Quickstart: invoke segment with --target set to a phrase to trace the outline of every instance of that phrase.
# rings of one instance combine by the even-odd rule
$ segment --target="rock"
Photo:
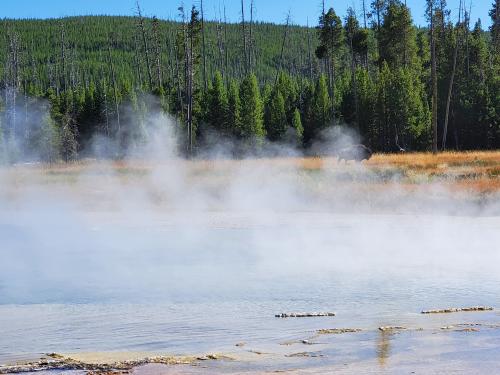
[[[488,311],[492,311],[493,309],[492,307],[480,306],[474,306],[476,307],[456,308],[439,309],[431,310],[425,310],[420,313],[425,314],[444,314],[448,313],[465,312],[473,312]]]
[[[316,332],[321,335],[337,334],[354,333],[362,331],[361,329],[341,328],[343,329],[334,328],[336,329],[321,329]]]
[[[299,353],[295,353],[287,355],[285,356],[289,358],[300,357],[323,357],[323,355],[319,353],[305,352],[301,352]]]
[[[383,327],[379,327],[378,329],[383,332],[390,331],[406,330],[406,328],[401,326],[381,326]]]
[[[311,313],[286,313],[276,314],[275,317],[280,318],[294,318],[315,317],[334,317],[336,313],[330,312],[315,312]]]

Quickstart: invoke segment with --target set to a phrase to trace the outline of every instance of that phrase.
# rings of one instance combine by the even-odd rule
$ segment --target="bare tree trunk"
[[[459,9],[459,14],[458,23],[456,29],[456,38],[453,55],[453,65],[449,84],[447,98],[445,114],[445,118],[444,125],[442,143],[442,150],[444,151],[446,148],[447,134],[448,128],[449,114],[452,94],[453,90],[454,80],[456,72],[456,68],[458,51],[460,34],[459,34],[461,26],[461,19],[462,1],[460,0]]]
[[[356,127],[359,135],[360,130],[359,121],[359,109],[358,92],[357,88],[356,71],[356,64],[354,51],[353,46],[353,38],[352,31],[349,36],[350,47],[351,57],[351,73],[352,77],[354,94],[355,102],[356,124]]]
[[[309,78],[312,83],[313,80],[313,76],[312,55],[311,38],[309,24],[307,20],[307,27],[308,47],[308,52],[309,74]]]
[[[469,43],[470,25],[470,21],[472,4],[472,0],[470,2],[469,11],[466,17],[466,56],[467,74],[467,78],[469,77],[470,73],[470,66],[469,47]]]
[[[142,86],[143,82],[142,71],[140,63],[140,60],[138,55],[139,51],[139,47],[136,34],[134,34],[134,40],[135,50],[134,57],[134,61],[136,68],[136,70],[137,78],[139,82],[139,86]]]
[[[162,74],[161,53],[161,49],[159,33],[159,24],[158,20],[155,16],[153,19],[153,35],[155,46],[155,54],[156,72],[156,76],[158,92],[160,93],[162,88]]]
[[[102,85],[104,104],[105,126],[105,133],[108,138],[110,134],[109,129],[109,118],[108,107],[107,90],[106,77],[103,75]]]
[[[61,77],[61,84],[64,92],[67,90],[66,75],[66,61],[65,40],[65,36],[64,25],[65,24],[61,23],[60,29],[61,57],[61,70],[62,68]]]
[[[144,18],[143,18],[141,9],[138,1],[137,0],[136,4],[137,8],[137,12],[139,19],[139,26],[141,31],[144,51],[145,55],[146,63],[147,70],[149,83],[149,87],[153,88],[153,83],[152,76],[150,60],[149,51],[147,40],[145,25]]]
[[[284,51],[288,34],[289,25],[290,19],[290,11],[287,15],[284,33],[282,43],[280,55],[280,61],[279,66],[277,70],[275,80],[275,84],[277,83],[278,79],[279,73],[282,69],[284,55]]]
[[[118,92],[116,78],[114,64],[112,57],[111,50],[111,40],[108,46],[108,56],[110,69],[114,95],[114,102],[115,106],[116,116],[118,131],[119,132],[121,131],[120,114],[118,98]]]
[[[207,89],[207,78],[206,57],[206,53],[205,34],[204,13],[203,0],[200,0],[201,20],[202,41],[203,64],[203,80],[205,92]]]
[[[253,46],[254,48],[253,42],[254,44],[253,35],[253,20],[254,6],[254,2],[255,1],[251,0],[250,10],[250,14],[249,35],[249,42],[248,65],[251,72],[253,69],[253,59],[254,55]]]
[[[192,115],[193,109],[193,87],[194,69],[193,40],[192,35],[189,39],[189,46],[187,55],[188,63],[187,61],[188,70],[187,68],[188,78],[188,90],[187,88],[188,101],[187,118],[189,138],[189,157],[193,157],[193,119]]]
[[[226,85],[230,84],[229,83],[229,57],[228,52],[229,54],[228,48],[227,27],[226,8],[224,5],[224,39],[225,59],[225,71]]]
[[[363,0],[362,3],[363,12],[364,22],[364,28],[367,29],[367,16],[365,0]]]
[[[380,35],[381,26],[380,13],[380,8],[377,4],[376,10],[377,22],[377,44],[378,62],[378,66],[380,71],[382,64],[381,66],[380,49],[380,39],[379,41]],[[375,0],[377,1],[379,0]]]
[[[433,138],[433,142],[432,149],[434,154],[437,154],[438,150],[438,140],[437,117],[437,106],[438,102],[437,97],[438,93],[437,86],[437,74],[436,51],[435,34],[434,11],[433,6],[430,11],[431,29],[431,60],[432,70],[431,74],[432,86],[432,118]]]
[[[242,29],[243,45],[244,49],[245,73],[246,75],[248,72],[248,52],[247,45],[246,30],[245,25],[244,6],[244,0],[241,0],[241,5],[242,21],[241,26],[242,24]]]
[[[224,54],[223,50],[224,46],[223,47],[222,27],[222,23],[220,19],[219,19],[217,23],[216,29],[217,43],[218,53],[217,66],[223,76],[224,77],[225,77],[224,66],[224,60],[223,56]]]

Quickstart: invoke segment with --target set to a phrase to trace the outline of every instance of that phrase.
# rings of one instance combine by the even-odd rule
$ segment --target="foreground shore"
[[[298,374],[322,374],[326,372],[345,374],[413,373],[438,374],[475,374],[494,373],[500,365],[500,358],[492,354],[500,351],[500,320],[497,312],[480,311],[482,312],[445,314],[428,320],[425,327],[411,326],[389,326],[373,329],[333,328],[304,333],[303,336],[285,341],[258,345],[244,342],[235,343],[233,349],[224,353],[182,356],[150,352],[116,352],[47,354],[34,361],[21,361],[0,367],[0,374],[8,374],[32,372],[42,373],[55,371],[70,374],[131,374],[142,375],[165,374],[264,374],[275,373]],[[333,321],[325,321],[325,327],[334,325]]]

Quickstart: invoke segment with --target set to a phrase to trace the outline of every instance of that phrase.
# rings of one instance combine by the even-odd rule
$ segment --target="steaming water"
[[[280,342],[308,338],[315,330],[325,328],[360,328],[370,332],[336,338],[345,350],[332,352],[335,361],[370,358],[382,349],[365,344],[378,326],[400,325],[412,328],[438,329],[447,324],[476,323],[500,324],[500,317],[497,312],[429,316],[418,314],[423,309],[484,305],[499,306],[500,278],[500,219],[496,217],[464,217],[404,215],[336,215],[331,213],[287,212],[276,214],[252,212],[130,212],[123,214],[90,212],[75,214],[60,208],[56,210],[0,211],[1,274],[0,280],[0,364],[49,352],[151,352],[171,354],[196,354],[210,352],[234,352],[236,342],[247,342],[246,348],[279,352],[287,349]],[[456,345],[471,347],[481,338],[483,347],[499,354],[499,334],[497,329],[491,333],[459,338]],[[335,311],[335,318],[276,319],[274,313],[294,312]],[[293,353],[312,348],[288,348]],[[484,351],[474,355],[484,360]]]

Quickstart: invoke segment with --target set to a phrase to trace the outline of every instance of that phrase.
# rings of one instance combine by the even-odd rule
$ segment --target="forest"
[[[466,3],[461,1],[458,14],[452,14],[444,0],[425,0],[428,26],[417,27],[405,2],[394,0],[362,1],[362,17],[349,8],[343,20],[334,9],[323,8],[315,22],[308,27],[293,25],[290,13],[282,25],[263,23],[254,20],[254,2],[241,0],[241,21],[230,24],[221,10],[219,20],[205,20],[203,3],[188,10],[179,5],[177,20],[164,20],[145,16],[138,1],[135,14],[128,16],[88,16],[53,19],[0,19],[0,75],[2,91],[0,101],[0,160],[10,163],[22,161],[70,161],[85,157],[120,158],[155,134],[150,129],[152,115],[163,114],[173,123],[180,142],[179,147],[187,157],[200,155],[214,143],[231,140],[235,156],[258,150],[264,144],[288,145],[311,152],[329,130],[339,126],[359,135],[359,141],[378,152],[500,149],[500,40],[499,1],[491,5],[492,26],[484,30],[480,20],[474,21]],[[96,148],[96,139],[107,140]]]

